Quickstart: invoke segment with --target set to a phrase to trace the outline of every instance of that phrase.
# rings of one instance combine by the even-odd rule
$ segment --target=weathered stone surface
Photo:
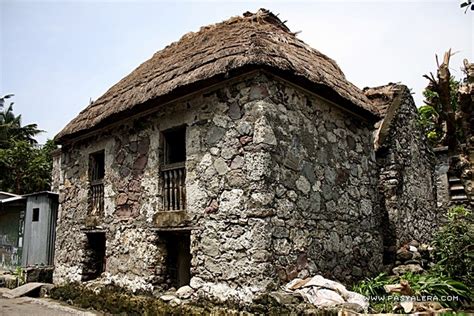
[[[255,122],[254,138],[254,142],[258,144],[259,143],[264,143],[270,145],[276,145],[277,143],[275,136],[271,127],[265,118],[264,117],[259,119],[258,119],[256,123]]]
[[[300,176],[298,180],[296,182],[296,186],[299,190],[305,194],[308,194],[311,188],[309,181],[303,176]]]
[[[106,270],[96,282],[105,284],[112,283],[133,290],[169,289],[172,285],[167,268],[167,249],[163,235],[156,232],[155,228],[186,229],[190,235],[192,297],[205,297],[222,301],[231,300],[250,302],[258,293],[276,290],[282,283],[299,276],[303,278],[318,273],[342,281],[351,281],[379,272],[382,266],[382,243],[377,168],[372,142],[372,128],[371,123],[342,110],[318,96],[262,73],[240,78],[225,85],[173,102],[140,120],[138,125],[131,121],[63,147],[61,157],[61,176],[57,179],[61,202],[57,234],[55,282],[80,282],[84,272],[86,236],[81,229],[89,214],[88,205],[90,196],[88,154],[101,150],[105,151],[104,212],[93,223],[106,233]],[[164,206],[163,180],[160,176],[163,162],[162,131],[179,126],[186,126],[186,210],[182,212],[165,211]],[[321,299],[339,302],[340,298],[322,291]],[[386,182],[394,187],[400,183]]]
[[[418,264],[407,264],[405,265],[400,265],[394,268],[393,268],[392,272],[396,275],[402,275],[408,273],[408,272],[413,273],[421,273],[425,270]]]
[[[319,308],[328,307],[340,308],[343,307],[362,312],[367,311],[369,304],[365,297],[363,295],[353,292],[347,290],[344,285],[334,281],[325,278],[320,275],[317,275],[313,277],[305,279],[300,279],[298,278],[291,281],[285,286],[285,290],[294,293],[294,292],[302,294],[307,300]]]
[[[269,293],[269,298],[271,298],[278,305],[298,304],[298,303],[302,301],[303,299],[302,295],[298,293],[291,293],[279,291],[280,292],[273,292]]]
[[[154,223],[159,227],[175,227],[182,226],[186,223],[186,219],[187,215],[185,211],[161,211],[163,212],[158,212],[155,214]]]
[[[181,286],[176,292],[176,296],[181,299],[187,299],[191,297],[191,296],[194,292],[193,288],[192,288],[189,286]]]
[[[173,295],[169,294],[165,295],[160,296],[160,298],[162,301],[169,302],[176,299],[177,297]]]
[[[409,250],[405,248],[402,248],[397,251],[396,256],[397,260],[406,261],[404,260],[409,260],[413,258],[413,253],[409,251]]]
[[[209,130],[207,138],[207,142],[209,145],[213,145],[217,143],[224,135],[226,130],[220,127],[214,126]]]
[[[435,158],[418,123],[418,112],[410,91],[406,86],[398,85],[389,85],[381,88],[390,91],[386,96],[390,99],[384,121],[379,123],[380,126],[376,137],[377,153],[377,162],[379,170],[379,191],[381,211],[383,217],[384,245],[387,258],[394,262],[395,256],[394,249],[414,239],[423,242],[428,242],[438,226],[440,212],[437,212],[434,173],[434,166]],[[376,95],[374,101],[380,102]]]
[[[190,281],[190,287],[195,290],[196,290],[200,288],[204,285],[204,282],[201,278],[197,277],[192,277]]]
[[[214,161],[214,167],[219,175],[225,175],[229,169],[226,162],[223,158],[219,158]]]

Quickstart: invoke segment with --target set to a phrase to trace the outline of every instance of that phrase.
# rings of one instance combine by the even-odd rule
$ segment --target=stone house
[[[115,85],[72,120],[55,138],[63,146],[55,161],[54,187],[60,194],[54,282],[88,281],[112,283],[134,290],[165,289],[189,284],[209,284],[224,287],[244,300],[259,292],[273,289],[290,279],[321,273],[327,277],[347,282],[381,271],[384,253],[393,244],[385,228],[390,227],[397,242],[425,236],[424,227],[400,231],[411,219],[395,213],[402,211],[417,219],[432,213],[430,182],[418,190],[416,184],[432,177],[429,167],[418,169],[428,149],[421,145],[422,137],[410,129],[415,129],[411,96],[400,85],[396,90],[406,106],[397,106],[390,119],[372,99],[380,98],[392,104],[385,91],[368,96],[348,81],[334,61],[301,41],[271,12],[262,9],[187,34],[156,54]],[[388,131],[380,150],[373,147],[376,122]],[[399,133],[412,133],[403,138],[412,143],[399,143]],[[393,184],[398,176],[407,173],[403,184]],[[399,161],[398,157],[403,157],[403,166],[390,173]],[[390,184],[398,189],[393,193]]]

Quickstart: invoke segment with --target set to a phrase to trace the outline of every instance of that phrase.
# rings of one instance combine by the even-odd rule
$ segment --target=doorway
[[[167,232],[162,234],[164,244],[166,253],[165,263],[166,271],[166,277],[170,287],[175,287],[176,289],[182,286],[189,284],[191,276],[191,258],[192,258],[190,250],[190,231],[184,232]]]
[[[96,279],[105,271],[106,263],[106,237],[105,232],[86,232],[87,240],[85,250],[85,256],[83,264],[83,269],[82,280],[85,281]]]

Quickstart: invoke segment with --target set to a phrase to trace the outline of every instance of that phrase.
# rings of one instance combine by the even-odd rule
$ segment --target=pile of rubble
[[[432,255],[434,248],[426,244],[420,244],[418,241],[414,240],[404,245],[397,251],[396,255],[396,259],[395,266],[392,270],[392,273],[399,276],[404,274],[408,272],[415,273],[422,273],[433,265],[433,255]]]
[[[201,298],[215,303],[224,302],[228,304],[230,302],[247,301],[247,305],[252,309],[258,304],[262,304],[266,306],[280,306],[295,311],[313,309],[338,310],[343,309],[358,312],[367,312],[369,305],[368,301],[363,295],[353,292],[347,290],[345,286],[339,283],[325,278],[320,275],[303,279],[296,278],[284,286],[281,290],[268,293],[262,296],[252,298],[251,294],[244,290],[233,289],[222,284],[210,284],[203,282],[196,282],[193,277],[190,285],[184,286],[175,291],[169,291],[159,297],[162,301],[166,302],[172,306],[176,306],[184,304],[202,302]]]
[[[25,283],[36,282],[48,283],[52,283],[52,279],[54,267],[50,266],[27,266],[29,267],[13,270],[14,269],[6,270],[0,270],[0,287],[4,287],[9,289],[13,289]]]
[[[361,294],[354,292],[348,291],[345,286],[337,282],[325,278],[320,275],[316,275],[316,276],[304,279],[294,279],[285,286],[285,291],[299,294],[308,302],[319,308],[340,308],[353,310],[359,312],[367,312],[369,305],[368,300]]]
[[[18,279],[16,275],[12,271],[8,271],[0,270],[0,287],[4,287],[10,289],[16,288],[18,285]]]
[[[398,303],[393,307],[393,312],[402,312],[407,313],[420,312],[437,313],[452,312],[451,308],[444,308],[439,302],[435,301],[423,301],[419,302],[411,300],[406,300]],[[384,288],[387,294],[390,295],[395,294],[393,293],[410,297],[414,295],[414,293],[410,286],[409,282],[405,280],[401,280],[398,284],[385,285]]]

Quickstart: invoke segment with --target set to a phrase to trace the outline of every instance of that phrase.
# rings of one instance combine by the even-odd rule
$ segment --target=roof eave
[[[80,130],[70,133],[63,133],[64,130],[57,134],[54,139],[57,144],[64,145],[74,141],[79,138],[84,138],[101,130],[114,123],[125,120],[130,119],[130,116],[144,112],[149,112],[150,108],[156,107],[156,104],[162,104],[171,102],[177,99],[218,84],[222,84],[222,82],[257,70],[263,70],[274,74],[326,99],[331,101],[347,111],[372,123],[378,122],[381,118],[379,114],[366,109],[354,103],[338,94],[335,90],[324,84],[314,82],[303,76],[295,74],[294,72],[260,64],[248,64],[239,68],[233,69],[227,72],[217,74],[212,77],[181,86],[168,93],[135,105],[130,109],[111,115],[93,127]]]

